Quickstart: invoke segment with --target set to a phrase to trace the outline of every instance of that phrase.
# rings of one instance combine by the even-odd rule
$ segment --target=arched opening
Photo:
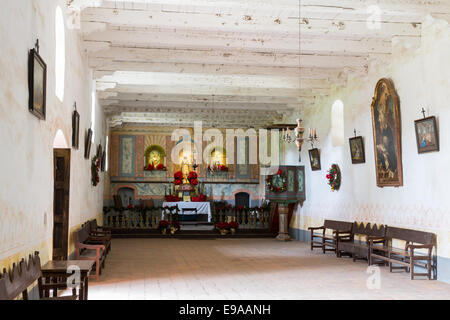
[[[240,192],[235,194],[235,206],[236,206],[250,207],[250,194],[246,192]]]
[[[64,98],[65,76],[65,27],[63,13],[61,7],[57,6],[55,14],[55,41],[56,45],[55,60],[55,93],[59,100],[62,102]]]
[[[332,143],[335,147],[344,145],[344,105],[341,100],[337,100],[332,104],[331,117],[331,125]]]
[[[61,129],[58,129],[54,139],[53,146],[54,149],[68,149],[70,148],[64,135],[64,134]]]

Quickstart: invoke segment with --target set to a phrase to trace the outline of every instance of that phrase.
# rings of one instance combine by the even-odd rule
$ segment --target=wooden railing
[[[109,208],[104,211],[104,226],[111,228],[157,228],[160,220],[165,220],[170,223],[173,221],[178,221],[178,215],[179,209],[175,206],[173,207],[167,207],[135,208],[119,210],[115,208]]]
[[[270,208],[257,208],[259,207],[250,208],[224,207],[226,208],[219,208],[215,210],[212,215],[212,221],[215,225],[220,222],[228,222],[235,221],[239,223],[239,228],[244,229],[269,229],[272,222],[272,214]]]
[[[104,226],[111,228],[157,228],[160,220],[165,220],[170,223],[173,221],[179,221],[179,208],[175,205],[171,207],[159,207],[141,208],[141,207],[119,210],[115,208],[105,208],[104,213]],[[228,222],[235,221],[239,223],[239,228],[244,229],[269,229],[272,222],[272,213],[269,207],[263,208],[257,208],[225,207],[223,208],[212,208],[212,216],[211,223],[214,225],[220,222]]]

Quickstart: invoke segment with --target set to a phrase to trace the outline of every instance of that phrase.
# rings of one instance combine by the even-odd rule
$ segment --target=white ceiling
[[[450,21],[450,0],[135,0],[114,1],[100,0],[68,0],[69,7],[81,11],[81,28],[90,66],[94,71],[100,101],[113,126],[129,124],[174,125],[180,126],[191,125],[193,120],[203,120],[206,126],[235,127],[266,126],[283,120],[283,115],[289,115],[312,103],[318,95],[327,95],[332,86],[345,85],[348,73],[366,74],[370,60],[388,58],[392,51],[392,39],[414,41],[420,37],[421,25],[427,14]],[[379,21],[379,28],[373,26],[373,19]]]

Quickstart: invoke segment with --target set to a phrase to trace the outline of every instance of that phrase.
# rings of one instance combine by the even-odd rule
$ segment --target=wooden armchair
[[[95,261],[96,275],[97,282],[101,273],[101,268],[105,266],[106,249],[105,245],[99,243],[95,244],[89,242],[96,241],[91,239],[90,239],[88,230],[86,225],[74,233],[74,237],[76,256],[77,260],[90,260]]]
[[[39,256],[39,252],[35,252],[34,257],[30,254],[27,264],[23,258],[19,265],[13,264],[11,272],[7,272],[5,268],[2,275],[0,273],[0,300],[13,300],[22,295],[23,300],[29,300],[28,289],[36,280],[38,282],[39,300],[76,300],[79,296],[75,294],[62,297],[57,297],[57,290],[67,288],[67,283],[44,283],[42,276],[40,259]],[[49,291],[52,291],[54,297],[48,297]]]

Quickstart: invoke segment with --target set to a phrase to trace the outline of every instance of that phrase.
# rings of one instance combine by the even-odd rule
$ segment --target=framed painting
[[[352,164],[356,164],[365,163],[365,153],[363,140],[362,136],[358,136],[358,137],[351,138],[349,139]]]
[[[85,159],[89,159],[90,156],[90,152],[92,140],[92,130],[89,128],[87,132],[85,144],[85,153],[84,155]]]
[[[437,127],[436,120],[437,119],[433,116],[422,119],[416,120],[415,123],[415,129],[418,153],[424,153],[428,152],[439,151],[439,137]]]
[[[46,116],[46,91],[47,71],[47,67],[45,63],[38,53],[35,49],[31,49],[29,53],[28,79],[29,83],[29,111],[41,120],[45,120]]]
[[[402,159],[401,138],[401,131],[400,108],[399,99],[391,80],[384,78],[377,82],[371,107],[373,131],[376,175],[377,186],[381,187],[390,186],[398,187],[403,185]]]
[[[80,117],[79,113],[75,110],[73,113],[72,120],[72,147],[76,148],[74,149],[79,149],[79,129]]]
[[[104,150],[101,158],[101,171],[104,172],[105,172],[106,168],[105,169],[106,161],[106,150]]]
[[[319,149],[315,148],[309,150],[309,155],[310,159],[311,169],[313,171],[317,171],[321,170],[320,154]]]
[[[102,154],[103,156],[102,146],[100,143],[97,148],[96,155],[99,160],[101,160]]]

